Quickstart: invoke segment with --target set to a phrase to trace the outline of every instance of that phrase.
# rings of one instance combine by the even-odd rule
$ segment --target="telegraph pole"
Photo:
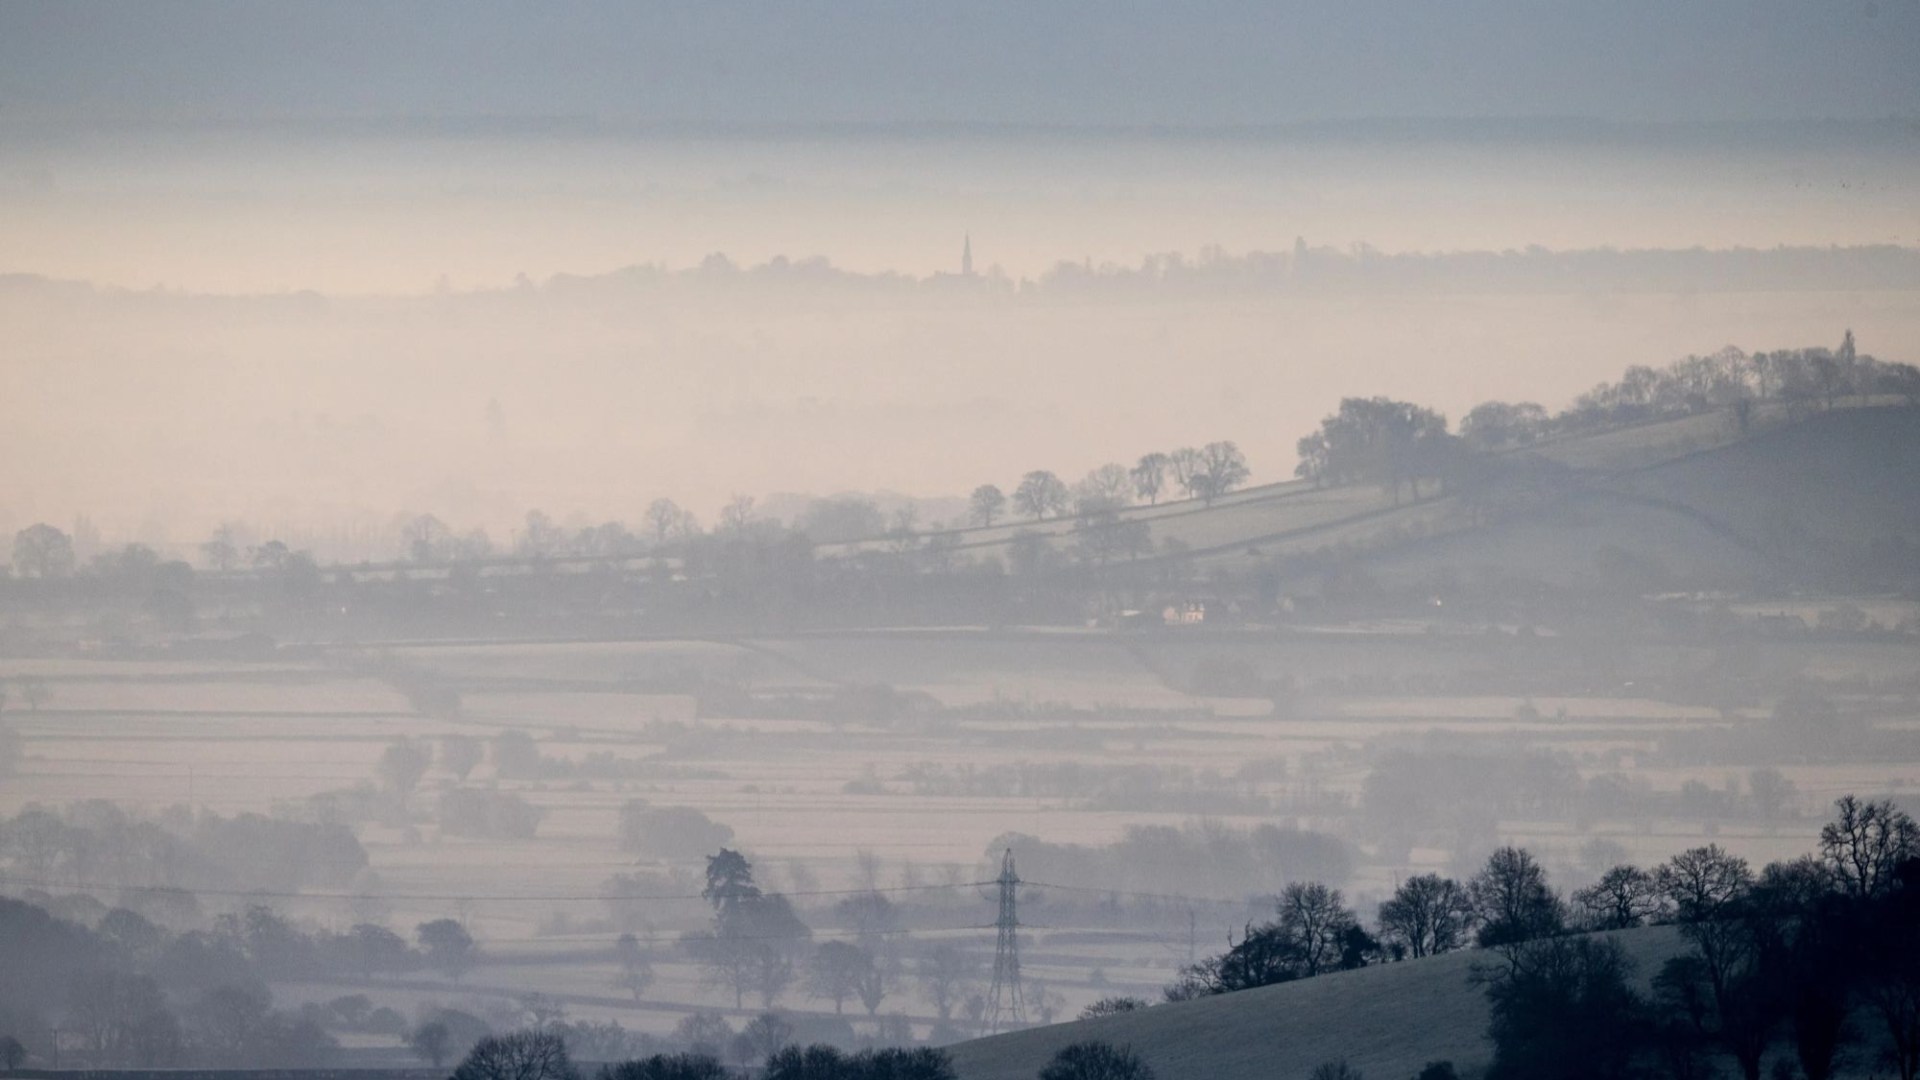
[[[1026,1014],[1022,989],[1017,939],[1017,889],[1019,882],[1011,849],[1004,852],[1001,874],[998,879],[999,903],[996,952],[988,1001],[987,1021],[990,1033],[1026,1025]]]

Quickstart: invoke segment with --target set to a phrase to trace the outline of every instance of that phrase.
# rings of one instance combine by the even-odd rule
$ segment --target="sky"
[[[16,2],[0,5],[0,119],[88,121],[332,118],[590,117],[609,122],[700,125],[978,124],[1218,126],[1394,117],[1579,117],[1654,122],[1906,116],[1920,112],[1920,5],[1910,0],[1449,0],[1190,0],[1180,3],[1006,0],[940,4],[869,0],[762,3],[386,3],[262,4],[239,1]]]
[[[818,258],[859,274],[950,275],[967,235],[982,274],[1031,282],[1061,264],[1137,266],[1151,255],[1292,251],[1295,242],[1400,252],[1920,245],[1920,0],[1112,2],[446,3],[0,2],[0,365],[18,392],[0,395],[0,530],[87,517],[109,538],[191,545],[230,518],[305,533],[378,533],[402,513],[429,512],[506,537],[525,511],[629,521],[657,494],[711,514],[735,494],[889,491],[946,498],[1041,467],[1073,479],[1101,463],[1226,438],[1243,446],[1260,481],[1290,476],[1296,439],[1345,394],[1390,394],[1458,414],[1487,397],[1561,404],[1627,366],[1717,350],[1831,344],[1849,327],[1883,359],[1920,360],[1920,301],[1909,291],[1847,291],[1809,282],[1791,295],[1574,289],[1516,297],[1252,296],[1233,290],[1134,297],[827,288],[773,305],[749,289],[666,290],[596,305],[560,303],[555,277]],[[10,286],[6,274],[86,284],[77,292]],[[501,440],[482,421],[496,400],[510,421]]]

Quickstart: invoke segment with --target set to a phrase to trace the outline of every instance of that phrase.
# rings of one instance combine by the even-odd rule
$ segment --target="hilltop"
[[[1482,991],[1468,983],[1471,966],[1496,959],[1483,951],[1464,951],[1426,959],[1383,965],[1111,1016],[1034,1028],[966,1042],[950,1048],[961,1080],[1030,1080],[1062,1046],[1090,1039],[1130,1045],[1166,1080],[1304,1080],[1319,1063],[1342,1058],[1371,1078],[1395,1080],[1413,1076],[1426,1061],[1452,1060],[1467,1076],[1490,1061],[1492,1047],[1486,1037],[1488,1007]],[[1680,947],[1675,930],[1656,926],[1615,934],[1633,958],[1643,983]]]
[[[1376,483],[1320,487],[1301,479],[1239,490],[1210,502],[1186,500],[1122,509],[1118,521],[1147,526],[1156,552],[1140,562],[1195,564],[1210,569],[1317,573],[1331,558],[1396,585],[1436,580],[1540,582],[1581,588],[1625,586],[1637,592],[1744,588],[1767,582],[1805,585],[1831,581],[1868,561],[1920,545],[1920,409],[1879,399],[1795,419],[1778,410],[1759,412],[1744,429],[1728,409],[1559,438],[1495,455],[1494,462],[1512,472],[1533,468],[1540,476],[1492,490],[1427,489],[1421,498],[1396,498]],[[955,552],[1009,558],[1016,536],[1039,536],[1064,553],[1076,542],[1074,518],[1062,517],[946,532]],[[822,545],[823,556],[882,550],[885,540]]]

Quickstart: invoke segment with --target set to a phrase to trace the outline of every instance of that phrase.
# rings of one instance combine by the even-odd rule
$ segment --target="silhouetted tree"
[[[1150,1003],[1144,999],[1130,996],[1107,996],[1099,999],[1083,1008],[1079,1015],[1079,1019],[1089,1019],[1142,1010],[1150,1007]]]
[[[1348,931],[1357,927],[1357,921],[1352,911],[1346,907],[1340,891],[1318,883],[1293,883],[1284,889],[1278,903],[1278,927],[1285,948],[1291,952],[1301,976],[1312,977],[1339,966]]]
[[[1421,479],[1440,476],[1448,456],[1445,418],[1429,409],[1381,397],[1343,399],[1337,412],[1323,419],[1320,429],[1302,438],[1296,446],[1301,460],[1296,473],[1318,484],[1370,482],[1386,486],[1397,504],[1402,484],[1410,484],[1417,499]]]
[[[1675,910],[1677,919],[1685,925],[1721,920],[1752,886],[1752,874],[1745,860],[1732,855],[1712,844],[1678,853],[1655,872],[1656,886]]]
[[[1415,958],[1441,954],[1465,946],[1476,917],[1473,902],[1466,888],[1451,879],[1428,873],[1408,879],[1399,886],[1392,897],[1380,905],[1377,920],[1384,938],[1405,948]]]
[[[558,1034],[546,1031],[530,1030],[483,1038],[475,1045],[452,1074],[452,1080],[575,1080],[577,1074],[570,1062],[564,1040]]]
[[[755,992],[769,1009],[794,979],[794,956],[811,934],[783,896],[763,893],[753,881],[751,865],[738,851],[724,849],[709,858],[703,895],[715,909],[713,930],[685,938],[687,947],[706,970],[711,983],[733,991],[738,1008],[747,992]]]
[[[1508,951],[1508,963],[1475,970],[1485,984],[1491,1008],[1490,1034],[1496,1054],[1487,1074],[1489,1080],[1611,1080],[1628,1075],[1645,1046],[1643,1004],[1631,988],[1632,964],[1618,942],[1590,937],[1559,937],[1531,940]]]
[[[661,1055],[604,1066],[596,1080],[730,1080],[731,1074],[716,1058],[707,1054],[687,1053]]]
[[[1482,946],[1510,945],[1558,933],[1564,921],[1561,902],[1548,885],[1544,871],[1527,851],[1513,847],[1504,847],[1492,853],[1483,869],[1468,885],[1480,925],[1477,941]]]
[[[1616,930],[1634,927],[1656,918],[1665,910],[1664,898],[1655,875],[1629,865],[1618,865],[1607,870],[1596,883],[1573,893],[1573,902],[1578,911],[1581,927],[1596,930]]]
[[[1888,800],[1862,802],[1849,793],[1835,803],[1835,819],[1821,828],[1820,853],[1843,891],[1857,898],[1878,897],[1890,890],[1896,879],[1895,870],[1904,861],[1920,856],[1920,829],[1911,817]]]
[[[1100,1041],[1085,1041],[1071,1044],[1061,1049],[1039,1073],[1039,1080],[1152,1080],[1156,1073],[1128,1046],[1117,1047]]]

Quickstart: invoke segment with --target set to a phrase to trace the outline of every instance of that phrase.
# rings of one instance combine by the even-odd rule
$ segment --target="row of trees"
[[[1320,484],[1378,483],[1398,502],[1403,485],[1418,499],[1423,481],[1444,485],[1475,478],[1474,455],[1525,447],[1555,437],[1645,421],[1731,408],[1744,429],[1755,401],[1780,400],[1792,411],[1834,406],[1849,396],[1859,401],[1873,395],[1896,395],[1920,405],[1920,367],[1884,362],[1857,352],[1851,330],[1837,349],[1813,348],[1749,354],[1731,347],[1705,357],[1691,356],[1662,368],[1631,366],[1618,381],[1601,383],[1556,415],[1537,403],[1490,401],[1476,406],[1462,418],[1457,435],[1449,433],[1447,419],[1432,409],[1383,397],[1343,399],[1317,430],[1299,439],[1297,475]]]
[[[1829,1080],[1850,1045],[1865,1044],[1904,1080],[1920,1075],[1920,829],[1892,804],[1847,798],[1837,803],[1837,817],[1822,830],[1819,855],[1769,865],[1756,875],[1746,862],[1710,846],[1683,854],[1652,876],[1621,867],[1593,888],[1614,924],[1658,919],[1676,924],[1688,949],[1664,962],[1647,996],[1637,990],[1632,961],[1617,941],[1601,938],[1537,940],[1513,949],[1481,973],[1493,1008],[1494,1078],[1590,1078],[1664,1074],[1682,1080],[1712,1075],[1714,1057],[1730,1058],[1746,1080],[1758,1080],[1774,1052],[1774,1074]]]
[[[0,1034],[19,1046],[23,1059],[54,1062],[56,1030],[63,1034],[57,1053],[63,1065],[148,1068],[193,1065],[224,1067],[311,1067],[326,1064],[335,1049],[325,1009],[278,1010],[265,984],[270,980],[316,976],[364,978],[431,967],[449,973],[463,972],[476,956],[474,942],[459,922],[443,918],[418,925],[414,944],[378,924],[359,924],[344,932],[305,932],[261,905],[215,919],[210,929],[176,934],[126,907],[108,910],[93,927],[54,917],[43,906],[0,898]]]
[[[1533,403],[1486,402],[1473,409],[1462,419],[1460,436],[1477,450],[1499,450],[1524,446],[1551,437],[1655,419],[1699,414],[1719,409],[1733,409],[1743,421],[1754,401],[1782,401],[1791,413],[1833,407],[1849,397],[1859,401],[1875,395],[1897,396],[1910,405],[1920,404],[1920,369],[1911,364],[1886,362],[1858,352],[1850,329],[1836,349],[1820,347],[1749,353],[1731,346],[1706,356],[1690,356],[1661,368],[1639,365],[1628,368],[1620,379],[1599,384],[1556,415]]]
[[[848,1054],[828,1045],[801,1047],[784,1042],[793,1032],[775,1017],[762,1017],[762,1028],[749,1034],[749,1042],[761,1044],[755,1057],[765,1062],[758,1074],[768,1080],[954,1080],[955,1074],[945,1052],[934,1048],[879,1048]],[[481,1039],[453,1072],[453,1080],[580,1080],[580,1072],[571,1060],[565,1038],[553,1030],[537,1028]],[[595,1080],[727,1080],[736,1075],[724,1067],[709,1047],[704,1049],[652,1056],[603,1065]]]
[[[1217,441],[1199,448],[1185,447],[1167,453],[1155,452],[1142,456],[1132,468],[1114,462],[1098,467],[1071,487],[1049,470],[1027,472],[1010,497],[997,486],[988,483],[973,490],[969,500],[969,520],[974,526],[989,527],[1004,519],[1008,513],[1035,521],[1072,515],[1085,519],[1112,513],[1141,501],[1153,506],[1162,495],[1176,489],[1187,498],[1211,502],[1243,485],[1251,475],[1244,455],[1232,441]]]
[[[1746,862],[1713,844],[1683,852],[1652,870],[1620,864],[1565,900],[1552,889],[1541,866],[1522,848],[1502,848],[1467,882],[1430,874],[1405,880],[1380,906],[1370,933],[1337,890],[1314,882],[1290,885],[1279,898],[1276,920],[1252,927],[1225,952],[1188,967],[1164,994],[1171,1001],[1234,991],[1409,957],[1432,956],[1471,946],[1497,951],[1501,963],[1479,970],[1494,1006],[1493,1036],[1499,1051],[1492,1077],[1622,1077],[1656,1056],[1676,1080],[1705,1076],[1704,1059],[1714,1050],[1732,1056],[1746,1080],[1758,1080],[1765,1056],[1784,1032],[1807,1080],[1828,1080],[1841,1047],[1864,1033],[1857,1017],[1871,1017],[1902,1080],[1914,1080],[1920,1059],[1920,826],[1889,801],[1864,802],[1848,795],[1820,833],[1819,853],[1754,872]],[[1616,941],[1569,936],[1656,923],[1677,925],[1690,950],[1664,964],[1649,1002],[1630,987],[1630,966]]]

